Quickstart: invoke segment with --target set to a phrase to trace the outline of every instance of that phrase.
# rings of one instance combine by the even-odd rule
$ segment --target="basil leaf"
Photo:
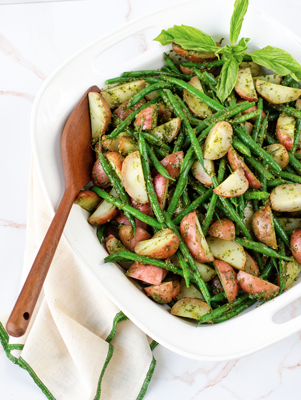
[[[301,66],[290,54],[283,50],[275,47],[267,46],[262,49],[258,50],[251,54],[252,60],[257,63],[276,72],[277,74],[284,75],[290,74],[297,81],[301,81]]]
[[[217,56],[217,54],[234,55],[240,55],[246,50],[248,49],[247,44],[250,39],[246,38],[242,38],[237,45],[226,45],[223,47],[218,49],[215,53]]]
[[[241,38],[238,44],[234,46],[233,46],[235,50],[235,54],[240,53],[241,53],[247,50],[248,48],[247,43],[251,40],[248,38]]]
[[[233,89],[235,85],[237,78],[239,66],[239,64],[234,55],[229,57],[227,57],[225,61],[221,70],[220,77],[217,86],[217,94],[218,98],[221,100],[222,104],[228,96],[229,96]]]
[[[246,14],[248,8],[249,2],[248,0],[236,0],[234,6],[234,10],[231,18],[230,27],[230,40],[233,45],[235,44],[238,39],[241,29],[245,14]]]
[[[154,39],[164,45],[174,42],[182,47],[187,50],[191,50],[204,52],[214,52],[219,48],[216,44],[212,37],[198,29],[184,25],[178,26],[175,25],[173,28],[169,28],[167,31],[163,30],[162,31],[159,36]]]

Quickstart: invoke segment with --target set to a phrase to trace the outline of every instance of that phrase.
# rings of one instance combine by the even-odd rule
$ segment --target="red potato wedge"
[[[299,274],[301,271],[301,265],[295,261],[291,262],[286,263],[284,278],[285,280],[285,286],[284,288],[285,290],[289,288],[296,279]],[[277,275],[277,282],[280,287],[280,282],[279,275]]]
[[[131,226],[131,224],[127,217],[123,214],[125,213],[121,213],[116,217],[116,221],[120,224],[124,225]],[[144,228],[142,229],[147,230],[148,226],[147,224],[143,222],[136,218],[135,217],[135,222],[137,227]]]
[[[215,294],[219,293],[224,292],[224,289],[222,285],[218,276],[216,276],[212,279],[211,283],[213,287],[213,294]]]
[[[213,185],[211,177],[213,175],[215,175],[214,162],[211,160],[204,159],[204,166],[207,172],[206,173],[204,169],[200,162],[197,160],[194,162],[191,169],[192,173],[196,179],[202,183],[207,186],[211,186]]]
[[[199,262],[210,262],[214,260],[214,259],[207,242],[202,231],[196,212],[195,211],[186,215],[182,220],[180,224],[180,229],[181,235],[190,252],[195,260]]]
[[[276,84],[280,84],[282,81],[282,76],[277,74],[268,74],[270,75],[265,75],[253,77],[254,83],[257,79],[260,80],[265,81]]]
[[[192,113],[203,119],[212,115],[212,112],[209,106],[201,100],[189,92],[185,89],[184,89],[183,93],[183,97],[189,108]],[[202,84],[197,76],[194,76],[188,83],[192,86],[199,90],[203,92]]]
[[[193,68],[187,67],[180,64],[179,67],[180,69],[182,74],[189,75],[193,75],[194,73]]]
[[[255,89],[251,72],[250,68],[246,68],[244,69],[240,69],[238,72],[237,80],[234,88],[237,94],[242,98],[249,101],[257,101],[258,99],[257,94]]]
[[[147,283],[154,285],[160,285],[162,281],[165,277],[167,273],[167,271],[155,266],[151,265],[144,265],[137,262],[134,262],[127,272],[126,275],[129,277],[140,280]]]
[[[242,69],[250,68],[250,70],[252,77],[256,77],[259,73],[260,69],[260,67],[257,63],[250,61],[252,62],[241,62],[239,66],[241,70]]]
[[[161,159],[161,163],[165,168],[171,177],[172,178],[179,178],[180,174],[180,169],[184,158],[184,154],[183,151],[179,151],[169,155],[162,160]]]
[[[173,288],[172,294],[172,298],[175,299],[178,295],[180,292],[180,283],[177,277],[172,277],[164,280],[164,282],[172,282]]]
[[[101,198],[95,193],[91,191],[87,190],[83,190],[81,191],[80,191],[75,200],[74,203],[80,206],[84,209],[89,212],[94,212],[101,200]]]
[[[118,208],[105,200],[102,200],[93,214],[89,217],[88,221],[91,225],[96,226],[102,225],[110,221],[116,217],[119,212]],[[110,195],[114,196],[112,197],[118,198],[118,196],[114,188],[111,188]]]
[[[226,240],[235,240],[235,226],[233,222],[228,219],[224,218],[219,221],[220,220],[218,220],[211,224],[208,233],[210,236],[220,238]]]
[[[245,128],[250,135],[252,134],[254,126],[250,122],[246,121],[244,125]]]
[[[277,218],[279,223],[280,223],[284,230],[288,232],[298,229],[301,229],[301,218]]]
[[[147,102],[143,99],[142,99],[131,108],[127,108],[128,104],[129,101],[127,101],[114,110],[114,114],[116,114],[119,119],[123,120],[129,116],[132,112],[137,110],[139,108]]]
[[[229,303],[230,303],[236,298],[238,291],[239,287],[237,282],[236,279],[236,273],[232,267],[227,263],[221,260],[215,260],[213,263],[215,267],[221,283],[224,289],[227,298]]]
[[[209,308],[208,304],[201,300],[193,298],[182,298],[182,299],[178,301],[174,305],[171,310],[171,314],[176,316],[188,318],[196,320],[200,320],[201,317],[205,314],[209,313]]]
[[[255,84],[257,92],[266,100],[273,104],[280,104],[290,102],[298,99],[301,94],[301,89],[297,89],[289,87],[276,84],[270,82],[257,79]]]
[[[90,92],[88,95],[90,115],[91,126],[92,136],[92,143],[98,141],[102,134],[104,134],[111,120],[111,111],[108,105],[105,100],[100,93],[94,92]]]
[[[172,113],[163,102],[159,102],[157,103],[159,111],[158,112],[158,120],[161,124],[167,122],[171,119],[172,115]]]
[[[301,184],[293,183],[291,184],[283,184],[278,186],[272,190],[270,197],[271,208],[276,211],[285,212],[293,212],[301,210]]]
[[[245,266],[244,271],[254,276],[259,276],[259,272],[260,273],[258,265],[251,255],[245,251],[246,256],[247,258]]]
[[[297,263],[301,264],[301,230],[296,230],[291,236],[290,245],[291,251],[293,256]]]
[[[246,110],[243,111],[242,114],[248,114],[252,112],[257,110],[258,109],[257,105],[255,105],[251,107]],[[264,111],[262,113],[262,117],[261,122],[266,116],[266,115]],[[255,123],[256,119],[257,118],[253,118],[249,121],[251,121]],[[240,101],[238,101],[238,103],[242,103],[244,101],[242,100]]]
[[[153,184],[157,198],[158,198],[159,204],[161,209],[164,210],[166,204],[166,200],[168,196],[169,179],[166,178],[159,174],[155,176],[153,180]]]
[[[158,116],[158,109],[157,105],[151,105],[138,113],[136,116],[135,120],[134,125],[136,129],[149,130],[153,129],[157,126]]]
[[[136,227],[136,238],[135,240],[134,233],[132,226],[126,225],[121,225],[119,229],[119,235],[120,239],[124,246],[128,249],[133,252],[136,245],[138,243],[141,241],[150,239],[152,237],[151,236],[147,231],[142,228],[138,227]]]
[[[145,87],[145,80],[135,80],[137,81],[132,81],[114,86],[106,90],[101,91],[101,94],[110,108],[113,109],[124,103],[130,99],[134,95],[140,91]]]
[[[97,142],[94,147],[95,154],[96,158],[97,161],[98,159],[98,154],[101,153],[102,153],[102,144],[101,142]]]
[[[144,289],[148,296],[152,297],[153,300],[158,303],[163,304],[169,303],[172,299],[173,289],[173,283],[171,282],[165,282],[157,286],[155,286],[145,287]]]
[[[254,189],[258,189],[262,186],[260,182],[251,171],[244,162],[243,160],[234,149],[234,148],[231,147],[228,152],[227,156],[231,167],[233,171],[235,171],[239,169],[242,169],[249,183],[250,188]]]
[[[103,135],[101,139],[105,141],[102,143],[105,150],[112,152],[118,152],[119,150],[118,145],[119,147],[119,143],[122,137],[127,135],[129,135],[124,132],[121,132],[119,135],[112,139],[106,139],[107,135]]]
[[[109,152],[105,154],[105,155],[109,162],[112,168],[116,174],[119,178],[120,179],[122,179],[121,170],[122,172],[122,166],[124,161],[124,157],[122,155],[117,152]]]
[[[99,159],[97,159],[94,164],[92,171],[92,181],[94,186],[97,186],[104,189],[110,186],[111,185],[110,181],[108,177],[104,171],[103,168],[100,163]]]
[[[211,251],[214,257],[223,261],[229,264],[233,267],[237,269],[243,270],[245,266],[246,260],[246,255],[243,246],[234,241],[229,241],[222,239],[214,237],[207,237],[207,241]]]
[[[180,291],[177,297],[177,301],[178,300],[185,298],[188,298],[204,300],[204,299],[200,291],[191,283],[190,284],[189,288],[186,287],[185,279],[182,279],[180,285]]]
[[[176,234],[172,230],[167,228],[168,229],[163,229],[157,232],[151,239],[147,240],[141,241],[136,245],[134,249],[135,253],[140,255],[147,256],[158,259],[165,259],[175,254],[179,246],[179,240]]]
[[[212,52],[199,52],[191,50],[187,50],[183,49],[180,45],[176,44],[172,45],[173,50],[177,53],[182,57],[185,58],[190,61],[197,62],[201,62],[215,59],[216,55]],[[217,46],[220,46],[220,43],[216,42]]]
[[[206,264],[195,261],[195,264],[202,277],[205,282],[209,282],[216,274],[215,270]]]
[[[232,126],[228,122],[224,121],[220,121],[213,126],[210,131],[205,141],[204,148],[204,158],[208,160],[215,160],[219,159],[225,155],[228,151],[231,146],[233,131]]]
[[[244,271],[240,271],[237,275],[237,280],[242,290],[248,293],[253,295],[258,294],[262,296],[263,298],[267,299],[275,297],[279,293],[280,287],[257,277],[249,274]]]
[[[148,202],[143,204],[138,202],[131,198],[131,205],[136,209],[147,215],[152,216],[153,214],[152,208],[150,203]]]
[[[213,190],[214,192],[220,196],[225,197],[237,197],[241,195],[247,191],[249,187],[249,183],[244,173],[241,169],[238,169],[232,173],[229,177]]]
[[[285,147],[286,146],[276,143],[268,146],[264,147],[264,150],[271,155],[273,159],[277,162],[279,166],[283,169],[288,165],[289,161],[289,155]]]
[[[276,135],[279,141],[286,149],[291,151],[293,147],[294,140],[294,136],[296,121],[294,117],[289,116],[284,113],[281,113],[277,121],[276,130]]]
[[[252,222],[252,228],[255,235],[258,240],[270,247],[277,250],[277,243],[272,214],[271,207],[267,203],[267,205],[258,209],[254,214]]]
[[[122,183],[124,187],[127,192],[136,202],[144,204],[149,202],[143,173],[139,151],[135,151],[128,155],[124,160],[122,166],[121,177]]]
[[[175,139],[178,134],[179,131],[181,126],[181,119],[179,118],[174,118],[162,125],[158,126],[151,131],[151,135],[152,134],[159,139],[169,143],[170,142]]]
[[[116,239],[111,233],[107,238],[106,241],[106,247],[109,254],[120,253],[118,252],[124,251],[128,251],[128,249],[122,244],[120,240]]]
[[[132,138],[128,136],[122,136],[120,140],[118,146],[118,151],[121,155],[125,157],[131,153],[139,150],[139,147],[136,141]]]

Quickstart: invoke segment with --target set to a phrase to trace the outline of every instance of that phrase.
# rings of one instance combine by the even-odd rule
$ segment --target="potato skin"
[[[227,157],[229,162],[232,169],[233,170],[242,169],[249,183],[250,188],[257,189],[261,188],[262,185],[259,181],[251,171],[246,165],[243,160],[239,157],[237,152],[235,151],[233,147],[232,147],[228,150]]]
[[[180,174],[180,169],[184,158],[184,154],[183,151],[179,151],[169,155],[162,160],[161,159],[161,163],[165,168],[171,177],[172,178],[179,178]]]
[[[89,212],[93,212],[96,208],[100,202],[101,200],[97,194],[91,191],[87,190],[81,190],[78,194],[74,203],[80,205],[81,207]]]
[[[152,297],[154,301],[161,304],[165,304],[170,302],[172,300],[173,296],[173,283],[171,282],[165,282],[157,286],[155,286],[145,287],[144,289],[148,296]]]
[[[255,276],[259,276],[260,271],[258,266],[256,262],[250,254],[245,251],[247,259],[245,266],[245,272],[249,273],[250,274]]]
[[[250,294],[260,294],[266,299],[274,297],[277,295],[280,289],[279,287],[271,283],[259,278],[249,274],[244,271],[240,271],[237,275],[237,280],[241,288],[246,292]]]
[[[148,130],[152,129],[157,126],[158,112],[158,107],[155,105],[151,105],[138,113],[136,116],[134,126],[135,124],[136,129]]]
[[[152,208],[150,203],[149,202],[144,204],[138,202],[132,198],[130,199],[131,203],[131,204],[134,208],[147,215],[152,216],[153,214]]]
[[[292,235],[291,237],[290,244],[292,254],[297,263],[301,264],[301,230],[296,230]]]
[[[126,246],[129,250],[133,252],[135,247],[137,243],[143,240],[147,240],[151,238],[151,236],[147,231],[142,228],[138,227],[136,227],[136,238],[135,240],[134,233],[132,226],[126,225],[121,225],[119,229],[119,235],[120,239],[124,246]]]
[[[187,50],[183,49],[180,45],[174,44],[172,46],[174,51],[184,58],[185,58],[190,61],[197,62],[202,62],[211,59],[215,59],[216,57],[214,53],[208,52],[201,53],[196,51]]]
[[[125,213],[121,213],[116,217],[116,221],[120,224],[131,226],[131,224],[127,217],[123,214]],[[136,218],[135,217],[135,222],[137,227],[144,228],[142,229],[147,230],[148,226],[147,224],[143,222]]]
[[[175,234],[171,229],[167,228],[157,232],[151,239],[152,240],[158,239],[157,247],[154,243],[149,240],[145,240],[141,241],[135,247],[134,251],[138,254],[147,256],[152,258],[161,259],[166,259],[170,257],[175,254],[179,246],[179,240],[176,234]],[[147,245],[147,249],[143,249],[143,245]],[[153,249],[152,246],[156,246]],[[168,240],[165,238],[168,237]]]
[[[165,277],[167,273],[167,271],[155,266],[151,265],[145,265],[141,264],[138,262],[134,262],[128,270],[126,274],[129,277],[136,279],[141,280],[147,283],[155,285],[160,285],[162,281]]]
[[[261,207],[254,213],[252,221],[252,228],[257,239],[268,246],[274,248],[272,249],[277,249],[277,242],[273,224],[272,213],[270,206],[266,205],[267,206]]]
[[[235,239],[235,226],[233,222],[228,219],[224,218],[219,221],[218,220],[211,224],[210,229],[209,227],[208,235],[230,241]]]
[[[110,186],[110,181],[108,177],[104,171],[103,168],[100,163],[99,159],[97,159],[94,164],[92,171],[92,179],[93,185],[97,186],[104,189]]]
[[[217,272],[225,291],[225,293],[230,304],[236,297],[238,292],[239,287],[237,282],[236,279],[236,273],[232,267],[227,263],[221,260],[216,260],[213,262],[214,264]]]
[[[116,114],[118,118],[119,118],[122,120],[126,119],[131,113],[139,108],[144,104],[147,102],[143,99],[142,99],[131,108],[127,108],[129,101],[126,102],[122,104],[117,108],[114,110],[114,114]]]
[[[163,210],[165,206],[166,202],[166,199],[168,195],[168,188],[169,180],[161,175],[162,174],[159,174],[155,176],[153,180],[153,184],[158,201],[161,209]]]

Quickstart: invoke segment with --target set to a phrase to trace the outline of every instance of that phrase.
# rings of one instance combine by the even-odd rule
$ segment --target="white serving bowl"
[[[257,308],[252,308],[241,315],[221,324],[199,327],[169,314],[165,309],[151,301],[125,276],[123,271],[114,263],[104,264],[103,260],[107,253],[97,240],[94,229],[87,223],[87,213],[75,204],[72,209],[64,233],[66,238],[86,269],[92,274],[100,286],[120,309],[138,326],[147,334],[164,346],[184,356],[200,360],[219,361],[242,357],[266,347],[292,334],[301,329],[301,316],[282,324],[275,324],[272,320],[274,313],[301,296],[301,283],[296,283],[294,287],[279,297]],[[63,194],[64,182],[60,146],[61,134],[65,123],[72,110],[88,87],[95,85],[103,88],[106,79],[119,76],[123,71],[158,68],[163,62],[163,47],[157,42],[152,49],[125,63],[121,62],[109,71],[100,72],[95,61],[99,55],[124,39],[149,28],[167,29],[175,24],[183,24],[196,27],[210,34],[216,39],[228,36],[231,16],[233,8],[233,0],[197,0],[178,4],[132,21],[95,41],[80,51],[61,66],[47,79],[36,98],[33,109],[31,123],[31,134],[34,156],[39,175],[49,206],[54,213]],[[301,41],[294,34],[267,15],[250,6],[244,22],[241,36],[251,37],[250,50],[270,45],[276,46],[286,50],[301,62]]]

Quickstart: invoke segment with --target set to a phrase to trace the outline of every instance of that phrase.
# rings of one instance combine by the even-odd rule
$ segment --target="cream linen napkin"
[[[62,237],[41,294],[27,333],[23,338],[9,338],[4,328],[8,315],[0,320],[0,341],[9,359],[29,372],[35,382],[41,389],[49,400],[128,400],[143,399],[156,364],[152,351],[156,344],[134,325],[112,302],[80,264],[64,237]],[[33,163],[32,161],[29,194],[29,203],[27,221],[27,238],[24,265],[23,283],[52,219]]]

